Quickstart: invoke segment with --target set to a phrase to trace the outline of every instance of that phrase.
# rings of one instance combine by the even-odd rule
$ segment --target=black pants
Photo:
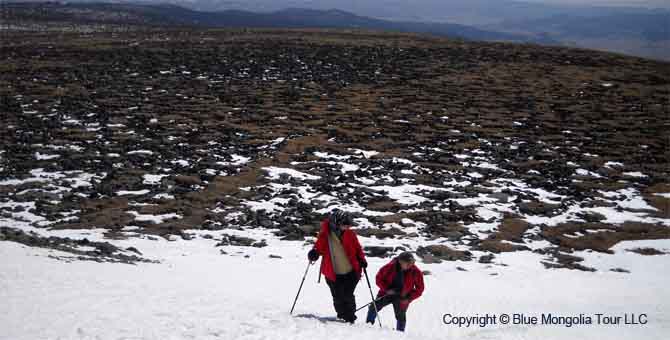
[[[400,305],[400,297],[397,295],[388,295],[376,301],[376,306],[379,311],[387,305],[392,304],[397,322],[396,329],[400,331],[404,331],[406,323],[406,309],[402,309]],[[377,314],[374,309],[374,306],[371,304],[368,309],[367,322],[374,323],[377,316]]]
[[[359,279],[355,272],[351,271],[350,273],[336,276],[336,281],[326,280],[331,292],[333,299],[333,304],[338,317],[348,322],[353,323],[356,319],[355,313],[356,305],[354,291]]]

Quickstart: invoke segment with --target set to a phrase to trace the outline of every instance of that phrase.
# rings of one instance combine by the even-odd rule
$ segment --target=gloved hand
[[[318,260],[319,256],[319,254],[316,249],[312,248],[308,253],[308,258],[310,262],[314,262]]]
[[[359,263],[361,268],[367,268],[368,264],[366,260],[364,259],[359,259]]]

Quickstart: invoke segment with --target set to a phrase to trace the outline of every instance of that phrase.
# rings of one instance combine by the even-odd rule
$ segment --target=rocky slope
[[[335,206],[353,212],[368,254],[387,257],[403,249],[416,250],[424,262],[465,261],[491,262],[501,252],[531,252],[549,268],[593,269],[572,252],[586,250],[606,253],[621,240],[670,239],[669,117],[670,64],[583,50],[507,44],[466,42],[409,35],[334,31],[176,30],[140,30],[124,34],[5,32],[0,79],[0,226],[12,228],[7,234],[16,235],[16,230],[46,232],[67,229],[103,229],[107,239],[159,237],[191,239],[194,229],[225,231],[217,246],[239,245],[263,248],[267,240],[243,236],[248,231],[266,231],[269,238],[311,242],[322,216]]]

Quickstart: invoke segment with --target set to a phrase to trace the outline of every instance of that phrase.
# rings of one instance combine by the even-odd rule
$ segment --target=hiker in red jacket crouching
[[[328,217],[322,221],[321,229],[314,247],[308,254],[309,261],[314,262],[322,255],[321,272],[325,277],[332,294],[334,307],[338,318],[353,324],[356,319],[355,313],[356,307],[354,292],[356,286],[361,277],[361,269],[368,266],[362,249],[355,232],[349,228],[354,223],[351,215],[343,211],[335,209]]]
[[[380,289],[377,296],[376,303],[377,311],[392,303],[397,322],[396,329],[404,332],[406,324],[406,313],[410,303],[421,296],[424,290],[423,274],[415,264],[414,256],[409,252],[403,252],[390,262],[383,266],[376,275],[376,281],[377,285]],[[366,322],[374,324],[377,314],[373,305],[371,304],[368,310]]]

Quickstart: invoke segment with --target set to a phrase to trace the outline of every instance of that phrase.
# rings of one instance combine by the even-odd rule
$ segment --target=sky
[[[647,7],[649,6],[670,7],[670,0],[520,0],[518,1],[529,2],[542,3],[578,5],[610,5],[633,6]]]

